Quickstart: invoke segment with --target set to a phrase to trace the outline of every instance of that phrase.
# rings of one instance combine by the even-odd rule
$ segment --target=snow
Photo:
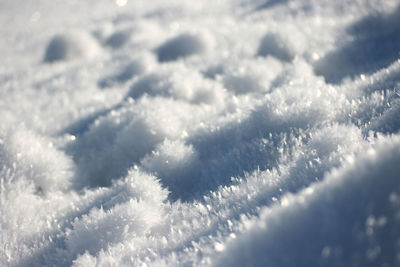
[[[158,60],[161,62],[173,61],[182,58],[188,57],[192,55],[204,53],[205,51],[212,41],[205,38],[208,38],[199,34],[183,33],[166,41],[161,46],[157,48],[156,53],[157,51]]]
[[[0,71],[0,266],[347,266],[400,266],[400,168],[400,45],[399,1],[395,0],[319,1],[263,0],[145,1],[141,0],[37,1],[26,3],[15,1],[2,1],[0,10],[2,63]]]
[[[382,138],[371,148],[355,160],[351,158],[338,169],[333,169],[325,178],[323,182],[311,186],[295,195],[287,195],[281,201],[281,205],[270,208],[263,208],[260,217],[254,220],[249,228],[236,240],[229,242],[226,250],[221,254],[216,262],[216,266],[242,266],[247,264],[253,266],[344,266],[348,265],[363,266],[376,266],[382,263],[392,266],[398,265],[398,247],[399,225],[398,210],[399,206],[398,199],[399,182],[398,181],[400,153],[400,140],[398,136],[391,138],[390,142]]]
[[[288,42],[283,40],[278,34],[272,34],[270,33],[265,35],[261,41],[257,54],[257,55],[262,56],[269,56],[269,55],[277,58],[283,61],[292,61],[294,57],[294,55],[293,48],[290,48],[290,44],[288,44]]]
[[[128,43],[131,37],[131,35],[130,31],[126,31],[128,30],[124,31],[119,31],[115,32],[110,36],[107,38],[106,43],[107,45],[112,47],[113,48],[119,48],[123,46],[127,43]]]
[[[67,34],[57,35],[51,39],[47,47],[44,58],[44,62],[51,62],[63,60],[69,60],[81,58],[85,58],[89,59],[94,57],[100,53],[100,48],[95,39],[90,35],[84,32],[74,32]]]

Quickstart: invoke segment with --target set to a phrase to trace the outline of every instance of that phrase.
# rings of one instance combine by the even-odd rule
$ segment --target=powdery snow
[[[0,266],[400,266],[400,40],[399,4],[397,0],[318,1],[265,0],[137,1],[48,1],[42,0],[26,3],[18,1],[2,1],[0,11],[2,64],[0,68]]]

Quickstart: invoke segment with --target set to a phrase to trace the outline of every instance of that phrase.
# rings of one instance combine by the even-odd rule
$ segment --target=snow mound
[[[131,37],[131,31],[127,30],[121,30],[123,31],[118,31],[113,33],[112,35],[107,38],[105,42],[106,44],[107,45],[115,49],[118,48],[119,48],[125,45],[130,41]]]
[[[89,34],[85,32],[79,31],[69,33],[56,35],[52,38],[47,46],[43,60],[46,62],[52,62],[69,60],[78,59],[89,59],[93,58],[97,56],[101,53],[101,49],[99,45],[95,39]]]
[[[112,87],[119,84],[125,83],[151,70],[155,63],[153,57],[146,55],[130,60],[126,63],[117,69],[117,71],[114,70],[112,74],[108,75],[104,78],[99,81],[99,86],[103,88],[107,88]]]
[[[308,188],[297,195],[288,195],[281,199],[281,206],[263,210],[259,219],[255,219],[238,239],[232,240],[220,257],[216,262],[215,266],[242,266],[248,264],[255,266],[333,266],[346,265],[352,261],[361,266],[376,266],[383,262],[390,266],[395,266],[400,263],[397,254],[399,237],[398,222],[398,213],[400,209],[398,193],[400,189],[398,180],[400,153],[400,140],[397,135],[394,139],[381,140],[375,148],[369,148],[359,159],[350,158],[344,166],[331,172],[322,183]]]
[[[162,189],[155,177],[145,175],[135,170],[131,170],[125,179],[123,184],[118,184],[114,185],[119,191],[117,196],[106,202],[99,208],[94,208],[86,215],[81,218],[75,220],[72,224],[72,229],[67,230],[66,241],[68,249],[75,255],[84,253],[86,251],[94,255],[101,250],[120,242],[148,234],[150,233],[152,228],[161,223],[164,215],[163,206],[163,202],[166,198],[167,192]]]
[[[228,90],[232,91],[236,94],[259,93],[268,92],[270,88],[272,82],[282,70],[282,65],[274,59],[269,58],[265,60],[232,62],[223,73],[223,84]]]
[[[399,58],[400,37],[400,8],[390,13],[384,13],[372,14],[359,20],[348,27],[347,31],[354,39],[344,44],[339,48],[329,53],[323,58],[316,62],[315,66],[316,74],[324,76],[327,82],[338,84],[346,77],[354,78],[358,75],[369,73],[373,73],[380,69],[388,66],[394,62]]]
[[[198,170],[200,162],[198,153],[192,146],[183,144],[181,141],[169,141],[167,138],[163,143],[158,145],[153,151],[153,152],[142,159],[141,164],[146,171],[153,173],[160,178],[162,184],[169,188],[174,194],[173,198],[181,197],[193,191],[192,186],[196,183],[191,180],[197,178],[195,174]]]
[[[273,33],[267,33],[262,39],[259,46],[257,53],[258,56],[264,56],[262,57],[270,56],[274,57],[285,62],[289,62],[292,61],[295,55],[294,49],[291,47],[290,43],[282,38],[279,34]]]
[[[199,72],[191,70],[182,65],[178,65],[174,67],[168,66],[166,68],[160,69],[158,73],[154,73],[154,72],[141,76],[141,78],[135,81],[126,96],[135,99],[139,99],[145,96],[150,97],[163,97],[186,101],[197,104],[202,103],[214,104],[218,103],[225,94],[224,88],[219,84],[204,78]]]
[[[207,44],[200,36],[188,33],[184,33],[179,35],[168,40],[159,47],[158,46],[157,51],[158,61],[163,62],[174,61],[178,59],[187,57],[192,55],[204,53],[207,48]]]
[[[3,175],[12,175],[17,180],[22,179],[29,183],[32,183],[35,189],[38,194],[46,194],[50,191],[64,191],[69,189],[73,178],[74,168],[73,162],[62,152],[56,149],[52,141],[21,127],[8,132],[1,136],[0,151],[0,162],[2,166]]]

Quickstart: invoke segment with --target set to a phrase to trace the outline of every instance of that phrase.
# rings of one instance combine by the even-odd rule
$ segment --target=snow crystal
[[[375,266],[379,262],[385,262],[391,266],[396,266],[399,262],[395,252],[399,234],[394,225],[398,224],[396,217],[398,209],[389,207],[387,197],[393,190],[397,191],[399,187],[398,178],[398,162],[400,158],[400,139],[397,137],[390,140],[380,140],[376,154],[372,155],[364,152],[354,165],[347,165],[327,175],[324,182],[313,187],[313,194],[310,195],[305,191],[295,196],[288,196],[288,204],[273,208],[271,211],[264,210],[260,218],[257,218],[251,228],[229,244],[227,249],[216,262],[215,266],[242,266],[246,264],[261,266],[271,265],[306,266],[333,266],[347,264],[349,258],[357,259],[357,265],[368,266]],[[386,175],[382,177],[379,175],[383,170]],[[291,223],[292,218],[296,218],[296,223]],[[375,219],[376,215],[380,218],[378,223]],[[379,190],[374,190],[374,186],[379,186]],[[393,231],[388,236],[388,231]],[[359,208],[354,209],[354,205]],[[265,224],[266,228],[261,226]]]
[[[94,255],[102,249],[106,249],[110,245],[142,235],[148,234],[152,227],[160,223],[163,215],[163,203],[167,196],[167,192],[160,186],[155,177],[144,174],[134,170],[130,170],[123,183],[119,182],[115,183],[111,189],[114,189],[117,193],[113,198],[103,203],[100,208],[93,208],[89,213],[81,218],[75,220],[72,224],[72,229],[67,230],[66,243],[70,250],[74,255],[81,254],[86,251]]]
[[[267,92],[271,83],[281,71],[282,67],[280,63],[273,59],[268,59],[264,60],[260,60],[248,62],[244,61],[236,62],[232,62],[227,68],[224,72],[223,79],[224,86],[229,90],[233,91],[237,94],[243,94],[255,92],[258,93]]]
[[[27,183],[32,181],[38,194],[45,194],[50,191],[57,190],[65,190],[69,188],[73,179],[74,166],[73,162],[62,152],[55,148],[51,140],[37,135],[22,127],[9,132],[4,137],[3,135],[0,153],[0,161],[4,172],[11,169],[14,173],[15,179],[27,179]]]
[[[181,196],[188,194],[192,191],[191,187],[196,183],[191,180],[197,177],[194,173],[199,172],[199,160],[197,152],[193,148],[192,146],[188,146],[178,141],[171,142],[167,138],[163,143],[156,147],[152,154],[145,157],[141,163],[145,169],[151,173],[155,173],[160,179],[163,185],[167,186],[172,193],[176,196]]]

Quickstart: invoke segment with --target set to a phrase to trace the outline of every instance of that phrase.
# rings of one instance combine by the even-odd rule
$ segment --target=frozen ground
[[[400,4],[398,0],[209,0],[195,1],[173,0],[137,0],[39,1],[5,0],[0,2],[0,180],[0,266],[202,266],[360,266],[400,267]]]

